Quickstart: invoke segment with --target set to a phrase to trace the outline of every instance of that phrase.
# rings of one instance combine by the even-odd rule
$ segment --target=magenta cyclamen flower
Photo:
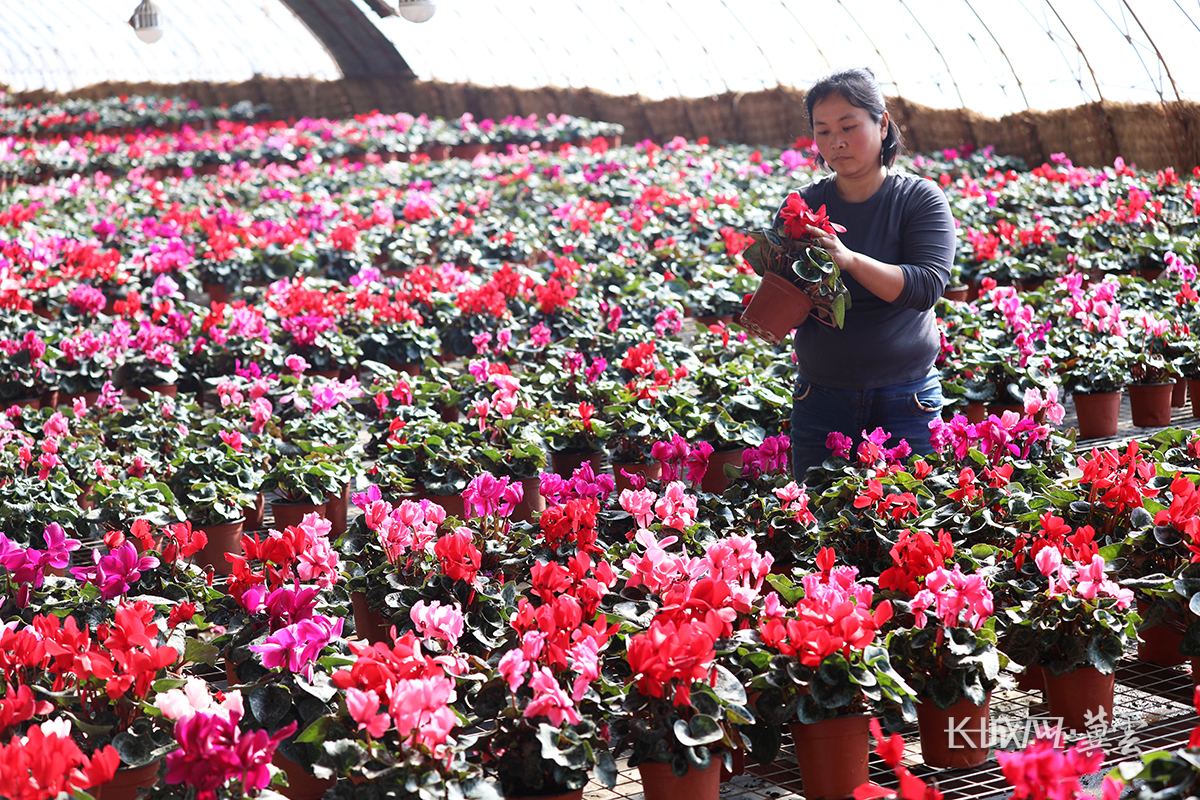
[[[497,478],[489,473],[483,473],[472,480],[462,494],[467,507],[468,517],[486,517],[498,514],[503,517],[510,516],[514,508],[523,501],[523,488],[520,482],[512,482],[506,477]]]
[[[174,732],[179,748],[166,756],[166,782],[197,788],[199,800],[211,800],[216,797],[216,791],[232,780],[241,780],[243,789],[254,794],[271,783],[269,767],[278,743],[296,731],[296,723],[292,722],[281,728],[273,735],[264,730],[240,731],[238,724],[242,716],[239,708],[220,708],[210,711],[199,711],[176,723]]]
[[[322,615],[313,615],[312,617],[282,628],[269,636],[262,644],[251,645],[249,649],[262,655],[262,665],[268,669],[286,669],[291,672],[304,675],[311,679],[313,662],[329,642],[341,635],[344,620],[340,618],[334,620]]]
[[[99,549],[93,552],[95,567],[76,567],[70,571],[79,580],[94,584],[100,589],[102,596],[106,600],[127,593],[131,585],[139,579],[142,572],[157,567],[160,561],[152,556],[139,556],[133,543],[127,542],[105,555],[101,555]]]

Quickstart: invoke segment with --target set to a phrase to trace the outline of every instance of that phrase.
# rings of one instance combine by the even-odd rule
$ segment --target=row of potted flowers
[[[375,112],[348,120],[302,119],[291,126],[276,122],[253,120],[270,109],[246,108],[250,121],[227,120],[210,113],[217,120],[198,127],[188,124],[110,132],[57,135],[46,138],[17,134],[0,139],[0,178],[38,183],[57,177],[100,172],[121,173],[140,167],[156,178],[207,175],[241,163],[278,164],[347,160],[356,163],[419,159],[445,160],[450,157],[469,159],[490,151],[508,152],[510,148],[555,146],[596,142],[599,146],[619,145],[624,126],[565,115],[549,115],[544,121],[535,116],[476,121],[470,113],[452,120],[405,114],[386,115]]]
[[[960,417],[947,425],[939,455],[913,460],[868,440],[856,453],[833,455],[804,488],[786,475],[786,460],[749,450],[722,495],[704,491],[706,448],[663,442],[663,477],[616,492],[613,477],[582,465],[568,475],[542,474],[537,487],[546,509],[518,520],[521,485],[484,472],[470,481],[457,517],[434,501],[389,497],[373,484],[351,498],[361,512],[340,538],[319,514],[232,542],[221,555],[230,576],[214,582],[205,533],[184,522],[157,525],[143,519],[88,548],[55,522],[46,525],[34,547],[4,537],[0,554],[9,590],[0,645],[7,675],[3,723],[27,745],[53,719],[63,748],[71,733],[88,775],[154,765],[129,781],[237,792],[264,788],[278,766],[295,797],[366,779],[405,795],[419,785],[438,796],[540,795],[614,779],[614,756],[697,775],[740,749],[763,761],[775,760],[784,723],[793,726],[806,792],[844,798],[866,779],[868,714],[892,728],[921,718],[924,760],[932,766],[969,766],[987,758],[987,747],[936,749],[967,715],[985,715],[989,697],[1016,665],[1041,669],[1052,714],[1079,731],[1112,706],[1112,674],[1140,624],[1135,586],[1149,621],[1164,609],[1186,623],[1190,616],[1200,439],[1180,430],[1163,433],[1147,444],[1083,455],[1036,422],[994,417],[977,427]],[[833,752],[853,755],[847,764],[820,753],[829,728],[850,728]],[[238,693],[224,697],[195,673],[214,666]],[[1173,654],[1196,653],[1195,620]],[[1099,691],[1062,687],[1069,678],[1099,684]]]

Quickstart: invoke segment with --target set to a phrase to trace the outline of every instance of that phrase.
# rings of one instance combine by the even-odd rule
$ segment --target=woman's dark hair
[[[810,128],[813,127],[813,107],[832,94],[839,94],[851,105],[866,110],[875,123],[880,123],[886,108],[886,103],[876,78],[870,68],[852,68],[833,73],[822,78],[808,90],[805,100]],[[902,146],[900,130],[894,120],[890,119],[888,131],[882,143],[881,164],[891,167]],[[824,167],[824,159],[818,155],[818,163]]]

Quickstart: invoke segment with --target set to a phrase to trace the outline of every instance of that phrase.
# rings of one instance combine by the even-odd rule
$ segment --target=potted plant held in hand
[[[991,693],[997,684],[1003,657],[997,648],[992,595],[982,574],[965,574],[957,564],[952,571],[940,566],[923,577],[924,586],[908,604],[915,620],[913,626],[890,633],[888,643],[892,663],[918,695],[917,711],[925,765],[941,768],[963,768],[981,765],[988,758],[987,731]],[[965,738],[955,742],[956,733]]]
[[[843,327],[845,313],[851,306],[850,294],[840,279],[840,270],[824,248],[814,245],[808,227],[816,227],[833,234],[846,231],[828,219],[824,206],[814,212],[797,193],[793,192],[787,198],[779,213],[776,228],[751,232],[754,242],[741,255],[764,278],[738,323],[753,334],[772,344],[778,344],[790,330],[800,325],[815,311],[817,320],[832,326]]]

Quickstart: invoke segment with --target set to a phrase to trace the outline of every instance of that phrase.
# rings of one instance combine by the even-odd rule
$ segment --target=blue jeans
[[[915,454],[931,454],[929,423],[940,416],[943,400],[939,375],[932,373],[918,380],[865,390],[848,390],[825,387],[798,380],[794,391],[791,423],[792,467],[797,481],[801,481],[809,467],[820,466],[833,452],[826,446],[827,435],[833,431],[843,433],[855,442],[850,458],[854,460],[864,430],[869,434],[879,427],[892,435],[885,446],[894,448],[902,438],[906,440]]]

